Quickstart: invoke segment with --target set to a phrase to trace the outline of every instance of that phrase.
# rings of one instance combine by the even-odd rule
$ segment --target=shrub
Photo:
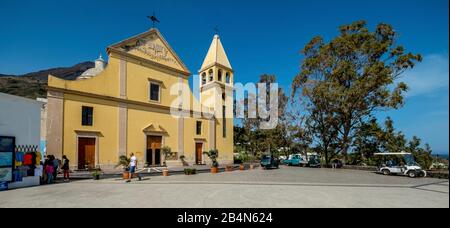
[[[207,155],[211,160],[212,164],[212,167],[216,168],[219,167],[219,164],[217,160],[218,156],[218,152],[219,153],[217,149],[213,149],[207,152],[203,152],[203,154]]]
[[[101,169],[100,168],[96,168],[92,173],[93,178],[97,180],[100,178],[101,173]]]
[[[184,169],[184,174],[187,175],[193,175],[197,174],[197,170],[193,168],[188,168]]]
[[[166,146],[161,149],[161,150],[164,156],[164,162],[163,162],[164,164],[162,165],[166,166],[167,166],[167,165],[166,161],[172,158],[173,153],[172,152],[170,147]]]
[[[189,166],[189,165],[185,160],[185,156],[183,155],[182,154],[179,158],[182,163],[183,166]]]
[[[129,171],[127,170],[128,168],[130,163],[130,159],[126,156],[125,155],[121,155],[119,158],[119,160],[115,167],[116,167],[116,168],[121,166],[124,170],[125,171]]]

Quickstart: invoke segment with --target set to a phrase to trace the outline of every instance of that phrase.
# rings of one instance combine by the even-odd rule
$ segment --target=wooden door
[[[161,149],[159,148],[155,148],[154,151],[154,166],[161,166]]]
[[[95,163],[96,142],[95,138],[79,138],[78,141],[78,169],[83,170],[87,168],[90,169],[94,169],[96,164]]]
[[[202,156],[203,154],[203,144],[201,143],[196,143],[196,164],[201,165],[203,162]]]
[[[147,136],[147,146],[146,161],[149,166],[160,166],[161,164],[161,153],[162,141],[162,137],[160,136]]]
[[[95,168],[95,144],[85,145],[86,160],[88,168],[89,169],[91,170]]]

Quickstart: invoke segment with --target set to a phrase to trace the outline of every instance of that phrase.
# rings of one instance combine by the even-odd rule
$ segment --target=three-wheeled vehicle
[[[307,165],[309,163],[299,154],[293,154],[295,155],[290,155],[288,159],[282,161],[283,164],[290,166],[299,166],[303,167]]]
[[[387,175],[393,174],[400,175],[404,175],[408,176],[412,178],[419,177],[426,177],[427,174],[425,170],[424,171],[417,162],[415,162],[414,158],[411,153],[403,152],[397,153],[375,153],[374,156],[382,156],[381,163],[378,168],[378,172]]]
[[[274,169],[272,168],[278,169],[279,167],[279,160],[273,156],[271,155],[263,155],[260,162],[262,168],[267,169]]]

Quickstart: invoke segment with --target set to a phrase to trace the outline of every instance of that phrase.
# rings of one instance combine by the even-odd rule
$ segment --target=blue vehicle
[[[314,156],[310,156],[309,159],[308,163],[308,167],[315,168],[321,168],[321,163],[320,156],[316,155],[312,155]]]
[[[297,154],[289,156],[289,159],[283,160],[283,164],[290,166],[297,166],[306,167],[304,166],[308,165],[308,161],[305,160],[301,155]]]
[[[269,155],[263,155],[260,162],[261,167],[265,169],[274,169],[272,168],[278,169],[279,167],[279,160],[273,156]]]

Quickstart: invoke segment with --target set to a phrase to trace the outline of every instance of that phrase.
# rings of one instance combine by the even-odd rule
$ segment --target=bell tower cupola
[[[224,85],[232,86],[233,82],[233,70],[224,49],[220,39],[219,35],[215,35],[199,72],[200,74],[200,86],[201,88],[207,85],[207,84],[215,82]]]
[[[200,95],[200,99],[203,106],[214,109],[216,116],[223,116],[222,109],[227,109],[232,110],[232,97],[234,78],[234,73],[223,46],[220,39],[219,35],[216,34],[213,39],[199,72],[200,79],[199,81]]]

